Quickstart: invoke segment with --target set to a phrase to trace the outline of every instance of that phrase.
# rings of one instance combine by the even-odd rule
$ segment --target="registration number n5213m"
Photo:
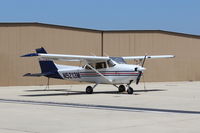
[[[70,72],[66,73],[63,73],[64,78],[70,79],[75,78],[80,78],[80,73],[78,72]]]

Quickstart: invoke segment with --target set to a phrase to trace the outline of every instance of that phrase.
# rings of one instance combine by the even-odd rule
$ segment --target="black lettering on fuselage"
[[[63,73],[64,78],[70,79],[75,78],[80,78],[80,73],[76,72],[66,72],[68,73]]]

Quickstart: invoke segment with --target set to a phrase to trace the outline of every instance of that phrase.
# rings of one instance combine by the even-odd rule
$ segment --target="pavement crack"
[[[19,129],[11,128],[0,128],[1,130],[14,131],[22,132],[27,133],[41,133],[39,132],[31,131]]]

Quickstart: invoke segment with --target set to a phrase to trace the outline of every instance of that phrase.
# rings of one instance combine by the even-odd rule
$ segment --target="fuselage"
[[[142,67],[138,65],[120,64],[116,64],[115,66],[106,68],[98,69],[97,69],[99,73],[95,72],[96,71],[89,69],[84,68],[86,67],[70,66],[58,66],[59,69],[58,70],[59,75],[65,80],[69,80],[83,82],[89,82],[99,84],[111,84],[109,83],[116,84],[127,84],[131,81],[135,81],[137,79],[139,72],[134,68],[140,68]],[[109,80],[105,80],[105,78],[107,79]],[[104,77],[101,76],[103,75]],[[102,74],[99,74],[100,73]]]

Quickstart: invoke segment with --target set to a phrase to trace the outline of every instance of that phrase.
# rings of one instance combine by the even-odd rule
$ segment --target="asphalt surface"
[[[47,90],[45,90],[45,86],[24,86],[4,87],[0,87],[0,132],[5,133],[64,133],[68,132],[73,133],[88,133],[92,132],[99,133],[109,133],[134,132],[149,133],[158,132],[171,133],[176,132],[189,133],[199,133],[200,129],[200,82],[160,82],[156,83],[146,83],[146,89],[144,89],[142,82],[139,86],[132,85],[135,91],[133,95],[127,94],[126,92],[122,93],[118,93],[116,87],[109,85],[100,85],[96,87],[93,94],[85,94],[86,84],[80,85],[62,85],[52,86]]]

